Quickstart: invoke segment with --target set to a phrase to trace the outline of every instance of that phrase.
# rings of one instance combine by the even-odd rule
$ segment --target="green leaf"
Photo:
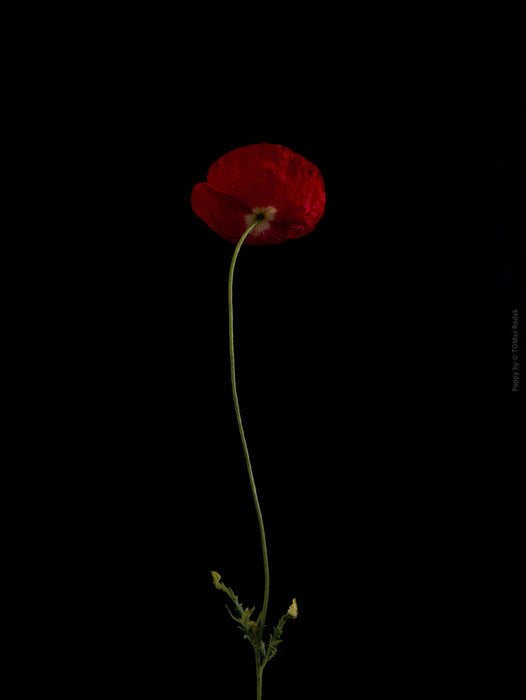
[[[295,619],[298,614],[298,610],[295,598],[292,604],[286,614],[281,617],[270,638],[267,652],[264,658],[263,667],[275,656],[278,650],[278,645],[283,641],[281,638],[284,630],[284,626],[288,619]]]
[[[217,589],[223,591],[234,603],[235,615],[230,609],[228,605],[225,606],[229,614],[238,625],[239,629],[244,633],[244,638],[248,639],[255,649],[258,643],[257,636],[257,622],[252,621],[251,617],[254,612],[255,608],[245,609],[239,601],[237,596],[232,589],[225,586],[221,581],[221,576],[216,572],[211,572],[214,584]]]

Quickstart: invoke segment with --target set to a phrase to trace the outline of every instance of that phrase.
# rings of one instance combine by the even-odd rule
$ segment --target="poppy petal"
[[[259,144],[239,148],[224,155],[210,167],[207,178],[208,183],[240,199],[250,208],[282,205],[286,202],[284,182],[280,177],[279,172],[283,167],[282,163],[275,160],[281,156],[281,147],[273,153],[269,152],[268,144]]]
[[[215,188],[206,183],[199,183],[193,187],[191,198],[192,209],[211,229],[227,240],[237,242],[247,227],[245,217],[252,212],[238,199]]]
[[[301,206],[304,202],[305,193],[315,190],[318,195],[320,190],[324,193],[323,180],[317,167],[312,163],[290,149],[280,145],[263,143],[238,148],[224,155],[210,166],[207,178],[208,183],[229,194],[235,196],[246,204],[249,208],[273,206],[279,209],[286,205]]]

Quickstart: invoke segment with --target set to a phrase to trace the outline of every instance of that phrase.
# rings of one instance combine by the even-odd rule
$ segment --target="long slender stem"
[[[250,459],[242,423],[236,387],[234,352],[233,313],[233,277],[236,260],[241,246],[248,235],[263,217],[258,216],[254,222],[249,226],[240,239],[235,248],[230,268],[228,286],[229,330],[229,338],[230,360],[232,391],[236,415],[244,453],[247,466],[248,474],[258,521],[260,532],[265,577],[263,607],[259,620],[258,638],[261,642],[267,611],[269,598],[269,567],[265,533],[262,514],[259,502]],[[256,656],[258,679],[258,698],[261,698],[261,675],[258,660]]]

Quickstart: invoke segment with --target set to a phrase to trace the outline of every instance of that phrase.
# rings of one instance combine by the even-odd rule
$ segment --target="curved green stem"
[[[248,472],[249,479],[260,531],[265,580],[263,606],[259,619],[258,634],[258,640],[261,641],[267,612],[269,597],[269,567],[264,526],[251,464],[242,423],[236,387],[234,352],[233,313],[233,277],[236,260],[240,249],[247,236],[263,217],[259,215],[254,222],[249,226],[240,239],[235,248],[230,268],[228,284],[229,330],[229,345],[232,391],[236,415]],[[258,682],[259,694],[260,692],[260,682]]]

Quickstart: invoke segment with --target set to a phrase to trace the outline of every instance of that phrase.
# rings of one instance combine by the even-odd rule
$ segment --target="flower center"
[[[262,233],[269,229],[272,222],[277,212],[276,208],[271,205],[266,207],[256,207],[252,209],[252,213],[245,215],[245,222],[247,227],[259,220],[259,223],[255,226],[250,235],[257,235]]]

